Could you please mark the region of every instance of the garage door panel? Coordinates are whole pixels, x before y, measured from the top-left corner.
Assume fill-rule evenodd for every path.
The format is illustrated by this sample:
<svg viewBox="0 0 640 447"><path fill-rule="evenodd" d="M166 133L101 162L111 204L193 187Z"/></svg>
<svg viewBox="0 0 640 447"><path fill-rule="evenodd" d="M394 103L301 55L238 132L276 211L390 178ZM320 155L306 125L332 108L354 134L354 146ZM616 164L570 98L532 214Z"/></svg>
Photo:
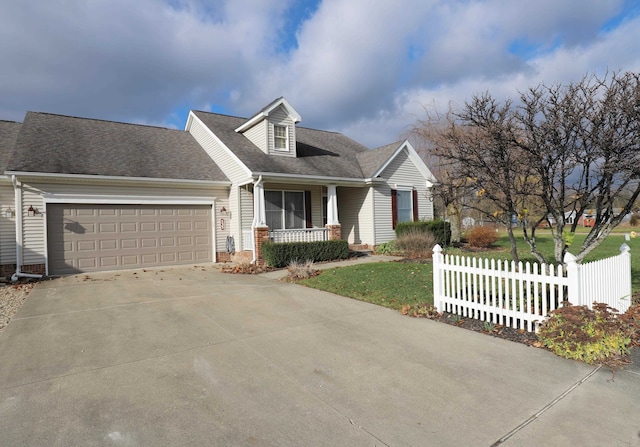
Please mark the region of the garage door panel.
<svg viewBox="0 0 640 447"><path fill-rule="evenodd" d="M120 223L120 231L123 232L136 232L138 231L138 227L137 223L132 223L126 222L128 223Z"/></svg>
<svg viewBox="0 0 640 447"><path fill-rule="evenodd" d="M110 233L116 233L117 229L117 224L114 222L109 222L107 223L99 223L98 229L101 234Z"/></svg>
<svg viewBox="0 0 640 447"><path fill-rule="evenodd" d="M140 261L140 257L136 255L125 255L120 257L120 259L122 266L126 267L133 268L139 267L141 263Z"/></svg>
<svg viewBox="0 0 640 447"><path fill-rule="evenodd" d="M193 238L191 237L179 237L178 240L178 244L180 247L191 246L193 245Z"/></svg>
<svg viewBox="0 0 640 447"><path fill-rule="evenodd" d="M95 269L97 266L95 257L91 257L89 258L77 258L77 265L79 269Z"/></svg>
<svg viewBox="0 0 640 447"><path fill-rule="evenodd" d="M212 261L211 206L139 205L94 205L50 204L47 209L48 217L49 270L51 274L64 274L88 271L146 267Z"/></svg>
<svg viewBox="0 0 640 447"><path fill-rule="evenodd" d="M176 242L174 237L164 237L160 238L160 246L163 247L174 247L176 246Z"/></svg>
<svg viewBox="0 0 640 447"><path fill-rule="evenodd" d="M175 232L176 230L176 226L174 222L160 222L159 225L159 231L164 232Z"/></svg>
<svg viewBox="0 0 640 447"><path fill-rule="evenodd" d="M100 250L106 251L107 250L114 250L118 249L118 241L114 239L110 239L112 240L103 240L99 241L99 244Z"/></svg>
<svg viewBox="0 0 640 447"><path fill-rule="evenodd" d="M121 239L121 248L124 249L137 249L138 247L138 240L136 239Z"/></svg>
<svg viewBox="0 0 640 447"><path fill-rule="evenodd" d="M157 227L157 226L156 222L141 222L140 225L140 231L143 232L155 232Z"/></svg>
<svg viewBox="0 0 640 447"><path fill-rule="evenodd" d="M116 268L118 265L118 257L116 256L104 256L100 258L100 264L102 268L109 269Z"/></svg>

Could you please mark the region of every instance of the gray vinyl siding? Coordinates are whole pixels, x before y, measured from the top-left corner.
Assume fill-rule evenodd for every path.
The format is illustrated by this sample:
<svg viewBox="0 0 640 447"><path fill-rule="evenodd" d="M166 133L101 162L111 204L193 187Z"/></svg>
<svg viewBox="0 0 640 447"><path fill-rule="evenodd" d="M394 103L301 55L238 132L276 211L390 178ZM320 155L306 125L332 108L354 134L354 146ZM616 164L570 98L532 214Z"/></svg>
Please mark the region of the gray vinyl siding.
<svg viewBox="0 0 640 447"><path fill-rule="evenodd" d="M241 186L239 197L240 203L239 207L240 211L239 215L241 231L240 232L241 238L237 240L243 240L242 236L246 230L252 230L253 214L253 194L249 189L249 185ZM246 250L243 243L240 248L239 243L236 243L236 250Z"/></svg>
<svg viewBox="0 0 640 447"><path fill-rule="evenodd" d="M295 124L293 120L286 110L285 106L281 106L270 114L267 120L269 124L268 141L268 149L270 154L285 156L296 156L295 135ZM287 126L288 131L289 147L289 151L287 152L275 150L273 125Z"/></svg>
<svg viewBox="0 0 640 447"><path fill-rule="evenodd" d="M44 211L44 202L39 190L29 185L22 185L22 235L23 239L22 260L23 265L40 264L45 264L45 237L46 233L45 224L45 214L41 213L31 217L28 216L28 210L31 206L40 212Z"/></svg>
<svg viewBox="0 0 640 447"><path fill-rule="evenodd" d="M396 156L394 160L390 163L379 177L386 179L387 184L374 187L374 203L376 216L375 223L375 245L394 239L395 235L392 224L391 189L395 189L397 185L413 187L418 192L418 215L421 220L433 220L433 204L431 199L431 192L426 186L426 180L409 157L406 148Z"/></svg>
<svg viewBox="0 0 640 447"><path fill-rule="evenodd" d="M240 190L241 228L244 230L249 230L252 228L253 216L253 195L251 191L249 191L249 186L247 185L241 188Z"/></svg>
<svg viewBox="0 0 640 447"><path fill-rule="evenodd" d="M15 199L13 185L9 182L7 185L1 184L0 187L0 265L9 264L15 264L16 260L16 245L15 222ZM6 211L12 211L12 217L6 217Z"/></svg>
<svg viewBox="0 0 640 447"><path fill-rule="evenodd" d="M226 149L213 137L208 129L196 118L194 118L189 129L190 133L216 163L232 183L240 183L249 178L250 175L248 171L238 160L234 159Z"/></svg>
<svg viewBox="0 0 640 447"><path fill-rule="evenodd" d="M215 199L214 208L216 245L213 251L222 252L226 250L226 237L230 234L231 222L225 222L225 228L221 230L219 212L222 207L229 209L230 205L226 188L206 187L182 187L166 185L151 186L98 184L89 182L71 182L59 183L52 181L47 183L41 182L23 183L22 187L23 209L23 265L46 263L46 214L43 193L60 194L78 194L96 196L96 200L101 196L133 197L138 196L147 197L194 198ZM26 214L29 206L45 213L30 217Z"/></svg>
<svg viewBox="0 0 640 447"><path fill-rule="evenodd" d="M338 217L342 227L342 236L351 244L365 244L374 245L374 224L373 201L373 193L371 188L361 188L337 187L338 205Z"/></svg>
<svg viewBox="0 0 640 447"><path fill-rule="evenodd" d="M374 241L374 245L378 245L385 242L395 239L395 233L392 227L392 215L391 192L390 186L385 184L376 186L373 189L373 203L375 211L375 218L374 222L375 226Z"/></svg>
<svg viewBox="0 0 640 447"><path fill-rule="evenodd" d="M266 121L262 121L257 124L244 132L243 131L243 135L264 152L268 154L268 124Z"/></svg>

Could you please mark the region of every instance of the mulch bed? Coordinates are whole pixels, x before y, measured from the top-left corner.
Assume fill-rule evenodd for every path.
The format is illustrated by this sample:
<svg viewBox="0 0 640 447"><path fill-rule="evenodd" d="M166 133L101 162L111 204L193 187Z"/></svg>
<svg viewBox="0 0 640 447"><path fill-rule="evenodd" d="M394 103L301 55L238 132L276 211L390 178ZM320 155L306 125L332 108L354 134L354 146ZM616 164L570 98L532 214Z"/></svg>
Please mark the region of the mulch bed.
<svg viewBox="0 0 640 447"><path fill-rule="evenodd" d="M484 321L471 318L458 317L453 314L445 312L437 315L429 316L428 318L439 322L459 327L465 329L514 342L540 347L540 343L535 333L496 324L489 327L492 329L488 331Z"/></svg>

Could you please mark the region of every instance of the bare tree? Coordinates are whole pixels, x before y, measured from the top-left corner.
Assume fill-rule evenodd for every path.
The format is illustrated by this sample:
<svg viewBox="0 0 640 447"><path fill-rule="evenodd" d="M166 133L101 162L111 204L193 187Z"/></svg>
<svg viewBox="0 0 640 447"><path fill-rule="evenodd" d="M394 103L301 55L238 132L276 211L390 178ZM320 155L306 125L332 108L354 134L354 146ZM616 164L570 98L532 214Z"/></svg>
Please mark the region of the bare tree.
<svg viewBox="0 0 640 447"><path fill-rule="evenodd" d="M608 236L631 210L640 192L640 75L634 73L614 74L600 78L594 75L586 76L577 83L550 86L540 85L522 94L520 98L522 104L518 117L525 137L518 143L540 179L540 197L546 208L546 216L554 242L554 257L557 262L562 262L568 243L588 208L594 210L594 223L576 257L580 261ZM535 244L535 227L531 234L524 233L529 242ZM623 205L618 212L614 212L614 203ZM569 214L574 218L571 224L566 223Z"/></svg>
<svg viewBox="0 0 640 447"><path fill-rule="evenodd" d="M418 146L417 151L425 161L438 181L433 187L432 191L433 195L441 204L446 219L451 223L451 242L455 243L460 242L462 231L462 219L463 211L469 204L469 200L475 187L473 180L468 177L466 169L455 157L443 157L443 151L455 151L450 142L448 133L449 127L452 123L452 111L444 115L435 109L430 110L425 108L426 119L417 121L410 131L410 136Z"/></svg>
<svg viewBox="0 0 640 447"><path fill-rule="evenodd" d="M532 253L539 261L547 261L536 246L536 230L542 222L549 226L554 243L555 262L561 262L581 218L589 209L594 211L594 224L576 256L579 261L596 247L631 210L640 192L640 75L635 73L616 73L600 78L594 75L586 76L577 83L549 86L541 84L521 94L517 106L510 100L500 102L487 93L476 95L459 111L434 120L419 122L413 130L431 142L433 154L455 174L448 181L454 186L464 178L464 188L473 187L494 210L478 207L488 217L507 226L514 260L518 259L515 237L511 225L513 217L517 215ZM567 224L567 215L573 216L572 224ZM621 206L621 211L615 212L614 205Z"/></svg>

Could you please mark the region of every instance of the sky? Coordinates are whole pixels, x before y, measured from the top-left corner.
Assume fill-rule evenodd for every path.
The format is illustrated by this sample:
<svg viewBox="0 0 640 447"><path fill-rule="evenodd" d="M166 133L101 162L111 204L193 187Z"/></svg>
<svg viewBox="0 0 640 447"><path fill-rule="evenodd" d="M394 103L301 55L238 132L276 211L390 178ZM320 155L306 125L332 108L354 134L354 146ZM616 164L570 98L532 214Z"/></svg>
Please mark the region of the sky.
<svg viewBox="0 0 640 447"><path fill-rule="evenodd" d="M640 71L640 0L333 0L0 0L0 120L22 121L27 110L184 129L189 109L250 117L274 99L283 95L302 117L301 126L341 132L372 149L404 138L415 121L426 118L426 110L446 110L449 106L460 107L474 95L487 91L499 99L517 98L519 92L542 83L549 84L575 82L587 74L603 75L608 71Z"/></svg>

